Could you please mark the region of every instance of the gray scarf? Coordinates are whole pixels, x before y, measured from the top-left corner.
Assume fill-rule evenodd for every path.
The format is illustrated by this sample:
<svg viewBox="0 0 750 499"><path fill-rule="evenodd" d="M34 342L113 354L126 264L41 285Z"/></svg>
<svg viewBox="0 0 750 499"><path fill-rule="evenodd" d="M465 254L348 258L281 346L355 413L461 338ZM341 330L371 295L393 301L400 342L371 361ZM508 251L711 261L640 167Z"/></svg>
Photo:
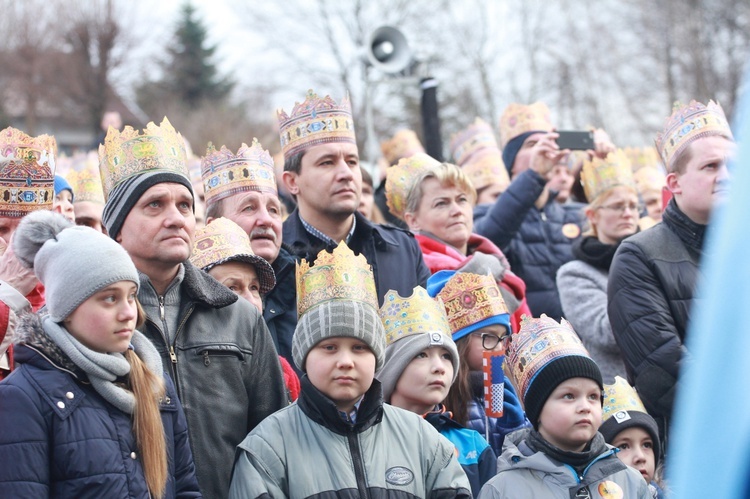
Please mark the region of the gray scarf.
<svg viewBox="0 0 750 499"><path fill-rule="evenodd" d="M52 341L69 357L72 362L86 373L94 389L107 401L120 410L128 414L132 414L135 406L135 399L133 393L115 384L117 378L128 375L130 371L130 365L122 353L99 353L92 350L82 344L77 340L63 327L47 316L43 318L43 328ZM160 377L163 370L160 355L151 342L143 334L136 330L132 336L131 343L138 356L153 373Z"/></svg>

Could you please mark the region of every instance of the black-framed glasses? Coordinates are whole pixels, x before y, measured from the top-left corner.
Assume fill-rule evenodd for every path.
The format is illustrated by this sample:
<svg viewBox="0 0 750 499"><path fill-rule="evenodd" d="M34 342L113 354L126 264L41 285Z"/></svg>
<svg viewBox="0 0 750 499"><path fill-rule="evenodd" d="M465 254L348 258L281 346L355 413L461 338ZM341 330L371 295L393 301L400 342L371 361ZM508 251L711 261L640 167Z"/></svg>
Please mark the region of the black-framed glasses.
<svg viewBox="0 0 750 499"><path fill-rule="evenodd" d="M488 333L471 333L482 338L482 345L483 349L488 350L494 350L498 345L506 336L502 337L502 338L494 334Z"/></svg>

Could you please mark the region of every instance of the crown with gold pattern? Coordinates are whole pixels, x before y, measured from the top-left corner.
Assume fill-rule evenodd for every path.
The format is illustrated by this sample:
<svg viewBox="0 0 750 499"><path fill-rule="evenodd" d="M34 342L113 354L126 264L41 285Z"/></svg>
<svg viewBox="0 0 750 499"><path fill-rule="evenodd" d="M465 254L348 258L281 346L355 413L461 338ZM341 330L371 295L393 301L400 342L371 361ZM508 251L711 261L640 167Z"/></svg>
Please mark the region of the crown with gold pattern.
<svg viewBox="0 0 750 499"><path fill-rule="evenodd" d="M296 267L297 299L298 318L317 305L334 300L357 301L371 305L375 311L379 308L373 273L370 266L363 254L355 255L343 241L330 253L324 249L318 254L312 267L304 258Z"/></svg>
<svg viewBox="0 0 750 499"><path fill-rule="evenodd" d="M634 172L633 176L639 193L642 194L649 191L657 191L661 192L662 188L666 185L666 175L660 167L650 167L643 167Z"/></svg>
<svg viewBox="0 0 750 499"><path fill-rule="evenodd" d="M657 167L661 164L661 160L655 147L629 147L623 148L623 150L630 160L634 172L635 172L644 167Z"/></svg>
<svg viewBox="0 0 750 499"><path fill-rule="evenodd" d="M627 156L620 148L607 155L606 159L596 158L584 160L581 172L581 182L583 186L586 199L592 202L602 193L616 186L627 186L635 189L635 184L630 161Z"/></svg>
<svg viewBox="0 0 750 499"><path fill-rule="evenodd" d="M492 127L478 116L474 122L462 131L452 135L450 145L451 155L458 166L463 166L469 162L474 154L481 150L488 148L499 150Z"/></svg>
<svg viewBox="0 0 750 499"><path fill-rule="evenodd" d="M381 150L384 157L387 161L389 165L395 165L400 159L410 157L418 153L425 153L425 150L417 135L413 130L404 129L396 132L392 138L381 143Z"/></svg>
<svg viewBox="0 0 750 499"><path fill-rule="evenodd" d="M250 148L244 142L235 155L223 145L219 151L209 142L206 154L201 160L201 173L207 205L226 198L239 192L254 191L264 192L278 195L273 160L269 152L262 147L255 137Z"/></svg>
<svg viewBox="0 0 750 499"><path fill-rule="evenodd" d="M551 121L549 108L543 102L537 102L530 105L524 105L516 103L511 103L504 111L500 119L500 127L501 147L504 148L510 140L524 133L535 131L536 132L550 132L553 128Z"/></svg>
<svg viewBox="0 0 750 499"><path fill-rule="evenodd" d="M712 100L706 105L694 100L685 106L675 101L672 115L667 119L663 131L657 134L655 144L659 154L668 172L672 170L674 160L690 143L699 138L718 135L734 141L733 136L724 112L721 106Z"/></svg>
<svg viewBox="0 0 750 499"><path fill-rule="evenodd" d="M590 358L589 354L570 324L563 318L560 323L543 314L538 318L523 316L520 331L513 336L507 352L510 370L514 377L520 394L525 397L531 382L540 371L553 359L565 356L581 356Z"/></svg>
<svg viewBox="0 0 750 499"><path fill-rule="evenodd" d="M424 288L417 286L410 297L402 298L397 291L391 290L385 296L384 303L379 312L386 334L386 343L390 345L400 339L414 334L439 333L450 338L451 332L442 301L431 298Z"/></svg>
<svg viewBox="0 0 750 499"><path fill-rule="evenodd" d="M186 146L183 137L174 129L169 120L165 117L159 126L150 121L142 133L127 125L122 132L110 127L107 133L104 144L99 146L100 171L105 199L116 185L129 178L142 173L153 171L164 171L174 173L182 176L189 180L190 176L187 166Z"/></svg>
<svg viewBox="0 0 750 499"><path fill-rule="evenodd" d="M485 148L473 153L468 163L464 164L462 169L471 181L476 190L480 190L491 185L499 184L507 187L510 183L508 172L504 165L501 152L498 148Z"/></svg>
<svg viewBox="0 0 750 499"><path fill-rule="evenodd" d="M602 413L602 419L605 421L620 411L634 411L647 413L646 409L639 397L636 391L626 380L619 376L615 376L615 382L610 385L604 384L604 395Z"/></svg>
<svg viewBox="0 0 750 499"><path fill-rule="evenodd" d="M406 208L408 195L413 186L413 182L422 172L440 165L441 163L435 159L424 153L419 153L410 157L399 160L398 164L389 167L386 171L385 189L387 206L392 214L403 221Z"/></svg>
<svg viewBox="0 0 750 499"><path fill-rule="evenodd" d="M356 144L354 125L349 97L345 96L338 105L329 95L321 98L309 89L305 101L301 103L296 102L290 116L282 109L277 111L281 146L285 159L290 158L308 147L329 142L347 142Z"/></svg>
<svg viewBox="0 0 750 499"><path fill-rule="evenodd" d="M509 315L509 311L493 276L469 273L455 272L445 284L437 295L443 302L450 327L453 334L453 339L456 340L468 333L468 328L478 323L497 316Z"/></svg>
<svg viewBox="0 0 750 499"><path fill-rule="evenodd" d="M55 160L57 152L56 139L48 134L32 137L20 130L10 127L0 131L0 217L20 218L33 211L52 209L54 193Z"/></svg>
<svg viewBox="0 0 750 499"><path fill-rule="evenodd" d="M58 163L57 174L63 176L71 186L75 195L74 202L91 202L103 205L105 202L101 179L99 171L99 162L98 153L93 150L86 153L78 152L70 157L62 157L58 158Z"/></svg>

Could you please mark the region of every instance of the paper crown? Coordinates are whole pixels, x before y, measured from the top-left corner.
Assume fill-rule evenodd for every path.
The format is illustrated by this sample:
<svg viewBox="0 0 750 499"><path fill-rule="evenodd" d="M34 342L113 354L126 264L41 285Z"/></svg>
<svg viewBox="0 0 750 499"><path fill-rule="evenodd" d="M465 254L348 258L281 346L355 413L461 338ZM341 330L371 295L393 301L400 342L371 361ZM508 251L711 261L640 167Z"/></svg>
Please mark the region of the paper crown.
<svg viewBox="0 0 750 499"><path fill-rule="evenodd" d="M338 105L330 96L320 98L310 89L303 103L295 103L290 116L283 109L277 111L279 126L280 140L284 157L288 159L308 147L329 142L348 142L356 144L355 134L350 101L347 94Z"/></svg>
<svg viewBox="0 0 750 499"><path fill-rule="evenodd" d="M604 395L602 413L603 422L607 420L621 411L632 411L648 413L634 388L628 384L626 380L619 376L615 376L615 382L610 385L604 384Z"/></svg>
<svg viewBox="0 0 750 499"><path fill-rule="evenodd" d="M419 153L426 153L415 131L405 129L397 132L392 138L381 143L381 149L382 153L389 165L393 165L403 158L407 158Z"/></svg>
<svg viewBox="0 0 750 499"><path fill-rule="evenodd" d="M629 159L621 149L617 149L607 155L606 159L596 158L584 160L581 172L581 180L586 198L589 202L593 202L599 195L612 188L618 186L628 186L636 189L631 166Z"/></svg>
<svg viewBox="0 0 750 499"><path fill-rule="evenodd" d="M442 334L450 338L451 332L447 319L442 301L431 298L424 288L418 286L413 289L413 294L406 298L401 297L397 291L391 290L385 295L384 303L379 312L386 334L387 346L400 339L414 334L435 333Z"/></svg>
<svg viewBox="0 0 750 499"><path fill-rule="evenodd" d="M52 209L54 194L55 158L57 151L56 141L53 136L43 135L32 137L20 130L10 127L0 131L0 217L20 218L33 211Z"/></svg>
<svg viewBox="0 0 750 499"><path fill-rule="evenodd" d="M470 180L476 190L480 190L494 184L500 184L506 187L510 184L510 179L506 168L505 168L500 150L496 148L486 148L477 151L472 155L470 161L463 166L462 169Z"/></svg>
<svg viewBox="0 0 750 499"><path fill-rule="evenodd" d="M390 167L386 170L385 192L387 206L392 214L403 221L406 208L408 195L413 186L413 182L422 172L440 165L440 162L424 153L419 153L407 158L402 158L397 164Z"/></svg>
<svg viewBox="0 0 750 499"><path fill-rule="evenodd" d="M708 136L717 135L733 140L733 136L722 107L712 100L706 105L694 100L685 106L676 101L672 115L667 119L663 131L657 134L655 141L656 148L668 172L673 168L673 161L686 147L696 139Z"/></svg>
<svg viewBox="0 0 750 499"><path fill-rule="evenodd" d="M644 167L659 167L661 163L657 150L653 147L627 147L622 149L629 159L630 159L633 171L635 172Z"/></svg>
<svg viewBox="0 0 750 499"><path fill-rule="evenodd" d="M317 305L334 300L357 301L371 305L375 311L379 309L378 301L373 274L369 264L362 253L355 256L351 249L343 241L330 253L323 249L317 256L312 266L304 259L297 264L296 270L298 318Z"/></svg>
<svg viewBox="0 0 750 499"><path fill-rule="evenodd" d="M543 314L538 318L523 316L520 331L512 336L512 340L508 349L508 356L509 366L523 399L525 397L531 382L540 371L553 359L566 356L579 356L590 357L578 336L568 322L564 319L559 323Z"/></svg>
<svg viewBox="0 0 750 499"><path fill-rule="evenodd" d="M185 142L180 134L174 129L169 120L165 117L159 126L150 121L142 133L129 126L125 127L122 132L110 127L107 133L104 144L99 146L100 171L105 199L116 185L129 178L142 173L154 171L163 171L175 173L189 179Z"/></svg>
<svg viewBox="0 0 750 499"><path fill-rule="evenodd" d="M501 147L504 148L510 140L524 133L533 131L548 132L553 129L550 117L550 112L546 104L541 102L537 102L530 105L524 105L516 103L511 103L504 111L500 119L500 127Z"/></svg>
<svg viewBox="0 0 750 499"><path fill-rule="evenodd" d="M458 166L463 166L471 160L472 155L483 149L488 148L499 150L492 127L486 122L480 118L476 118L475 122L462 131L452 135L450 144L451 155Z"/></svg>
<svg viewBox="0 0 750 499"><path fill-rule="evenodd" d="M456 272L447 282L437 295L443 302L448 320L452 333L458 332L481 321L503 314L510 313L493 276L468 273Z"/></svg>
<svg viewBox="0 0 750 499"><path fill-rule="evenodd" d="M97 152L92 150L87 153L77 152L71 157L64 157L58 158L58 163L57 174L63 176L68 182L73 190L75 197L75 202L81 202L85 201L104 205L105 202L101 179L99 171L99 160Z"/></svg>
<svg viewBox="0 0 750 499"><path fill-rule="evenodd" d="M661 167L651 166L643 167L634 172L633 176L639 193L642 194L649 191L657 191L661 192L662 188L666 185L666 176Z"/></svg>
<svg viewBox="0 0 750 499"><path fill-rule="evenodd" d="M196 230L192 255L190 259L191 263L197 267L207 271L215 266L234 261L247 262L254 266L260 281L260 293L264 294L269 292L275 285L275 274L270 264L260 256L255 255L252 249L250 239L245 231L234 222L226 218L222 217L214 220L205 226Z"/></svg>
<svg viewBox="0 0 750 499"><path fill-rule="evenodd" d="M278 195L273 160L268 151L264 150L260 143L254 138L250 148L244 142L235 155L223 145L219 151L210 143L207 149L206 154L201 160L201 174L207 206L239 192L256 191L269 193L274 195Z"/></svg>

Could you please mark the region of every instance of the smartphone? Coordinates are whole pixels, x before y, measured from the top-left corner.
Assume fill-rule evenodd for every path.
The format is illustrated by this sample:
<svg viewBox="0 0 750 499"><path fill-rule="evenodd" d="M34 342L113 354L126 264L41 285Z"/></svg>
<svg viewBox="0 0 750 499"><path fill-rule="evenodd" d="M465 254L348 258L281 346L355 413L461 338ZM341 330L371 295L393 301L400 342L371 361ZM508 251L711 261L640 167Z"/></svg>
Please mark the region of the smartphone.
<svg viewBox="0 0 750 499"><path fill-rule="evenodd" d="M560 149L581 150L594 150L594 145L593 132L589 131L558 131L559 136L557 139L557 143Z"/></svg>

